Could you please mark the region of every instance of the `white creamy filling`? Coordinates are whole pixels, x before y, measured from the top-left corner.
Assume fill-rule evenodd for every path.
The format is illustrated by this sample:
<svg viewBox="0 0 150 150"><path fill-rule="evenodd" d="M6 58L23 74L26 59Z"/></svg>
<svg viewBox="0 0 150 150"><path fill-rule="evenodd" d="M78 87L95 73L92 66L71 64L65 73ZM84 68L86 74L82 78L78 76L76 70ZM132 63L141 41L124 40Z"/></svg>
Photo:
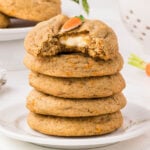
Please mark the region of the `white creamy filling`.
<svg viewBox="0 0 150 150"><path fill-rule="evenodd" d="M85 36L74 36L72 37L63 38L63 36L60 40L61 44L72 47L76 46L74 47L83 47L87 46L87 39L86 41L87 37Z"/></svg>

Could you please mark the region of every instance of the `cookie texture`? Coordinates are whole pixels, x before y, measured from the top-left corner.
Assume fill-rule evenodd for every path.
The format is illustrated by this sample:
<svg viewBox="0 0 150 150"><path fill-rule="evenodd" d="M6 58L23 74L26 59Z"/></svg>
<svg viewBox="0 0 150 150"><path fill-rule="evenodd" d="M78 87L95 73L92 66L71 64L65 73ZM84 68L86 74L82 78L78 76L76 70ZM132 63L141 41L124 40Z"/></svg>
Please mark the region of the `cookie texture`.
<svg viewBox="0 0 150 150"><path fill-rule="evenodd" d="M79 27L67 32L63 33L61 32L61 28L64 24L69 19L67 16L63 15L59 15L54 17L47 21L40 23L31 30L28 34L25 40L25 47L28 53L29 53L35 56L53 56L62 53L78 52L86 54L94 58L100 58L105 60L112 59L117 56L118 50L118 45L117 38L113 30L104 23L98 20L85 20L83 24Z"/></svg>
<svg viewBox="0 0 150 150"><path fill-rule="evenodd" d="M1 12L0 14L0 28L5 28L9 26L10 22L9 18L3 14Z"/></svg>
<svg viewBox="0 0 150 150"><path fill-rule="evenodd" d="M33 21L42 21L47 20L52 17L58 15L60 12L61 14L61 4L60 0L4 0L0 0L0 11L9 16L10 16L22 19Z"/></svg>
<svg viewBox="0 0 150 150"><path fill-rule="evenodd" d="M114 59L106 61L99 59L94 59L88 56L81 54L63 54L51 57L35 57L27 53L24 59L24 63L26 66L26 67L35 72L51 76L60 77L83 77L100 76L111 75L117 73L122 69L123 65L123 59L119 53L118 54Z"/></svg>
<svg viewBox="0 0 150 150"><path fill-rule="evenodd" d="M94 98L105 97L113 95L120 92L124 89L125 85L125 82L123 78L119 73L114 75L101 77L97 77L81 78L60 78L48 76L37 73L32 72L31 74L30 72L29 81L30 85L39 91L43 92L44 93L59 97L70 98Z"/></svg>
<svg viewBox="0 0 150 150"><path fill-rule="evenodd" d="M93 117L72 118L59 117L49 116L40 115L32 113L29 114L27 120L29 126L33 129L37 131L48 135L63 136L89 136L100 135L104 134L109 133L117 129L122 126L123 121L122 117L121 112L116 112L116 113L104 115Z"/></svg>
<svg viewBox="0 0 150 150"><path fill-rule="evenodd" d="M35 90L34 90L32 91L31 91L27 98L27 103L26 105L28 109L32 112L39 114L48 115L58 116L65 117L76 117L95 116L116 112L123 108L126 104L126 100L123 94L119 93L112 96L111 97L94 99L70 99L60 98L49 95L44 94Z"/></svg>

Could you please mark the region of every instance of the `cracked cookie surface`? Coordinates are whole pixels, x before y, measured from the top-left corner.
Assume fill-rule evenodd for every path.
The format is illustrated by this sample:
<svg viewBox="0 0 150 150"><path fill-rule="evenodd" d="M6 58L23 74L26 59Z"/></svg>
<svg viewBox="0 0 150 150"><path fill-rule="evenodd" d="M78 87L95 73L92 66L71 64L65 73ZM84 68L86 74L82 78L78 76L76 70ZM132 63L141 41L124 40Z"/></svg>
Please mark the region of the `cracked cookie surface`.
<svg viewBox="0 0 150 150"><path fill-rule="evenodd" d="M63 33L60 32L61 28L64 24L64 23L70 19L66 16L62 15L59 15L47 21L43 22L40 23L31 30L27 36L25 40L25 47L28 53L35 56L53 56L62 53L68 53L77 52L84 53L94 58L98 58L106 60L111 59L112 59L117 56L118 50L118 45L117 38L115 34L112 29L102 22L98 20L85 20L81 26L70 31Z"/></svg>

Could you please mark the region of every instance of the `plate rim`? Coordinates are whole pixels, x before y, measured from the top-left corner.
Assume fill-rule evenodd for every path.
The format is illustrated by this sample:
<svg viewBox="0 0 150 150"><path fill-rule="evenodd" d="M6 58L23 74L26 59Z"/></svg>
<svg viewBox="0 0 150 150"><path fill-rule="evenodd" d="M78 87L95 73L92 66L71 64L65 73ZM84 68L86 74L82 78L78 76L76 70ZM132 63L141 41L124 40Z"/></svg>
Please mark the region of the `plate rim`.
<svg viewBox="0 0 150 150"><path fill-rule="evenodd" d="M14 28L10 28L0 29L0 33L4 35L4 34L8 34L12 33L10 34L16 33L20 33L25 32L33 28L35 26L30 26L32 27L22 27Z"/></svg>
<svg viewBox="0 0 150 150"><path fill-rule="evenodd" d="M94 146L98 145L107 144L115 143L131 139L135 137L137 137L145 133L149 128L148 128L143 127L142 129L131 131L133 132L123 135L119 135L111 137L97 137L99 136L83 138L79 137L81 139L73 139L66 137L61 137L64 139L49 139L41 137L34 137L29 135L19 134L21 133L16 133L10 130L6 130L0 123L0 132L7 136L8 137L21 141L38 144L41 144L53 146L69 146L67 147L76 146ZM11 104L9 106L5 106L5 107L0 109L0 112L5 111L3 110L10 107L14 107L17 105L22 105L25 103L19 102ZM128 105L135 105L147 111L150 111L142 106L136 104L132 102L128 102ZM51 138L55 138L58 136L51 136ZM150 121L145 122L148 123L150 123ZM90 143L87 142L90 140ZM119 140L118 138L119 136Z"/></svg>

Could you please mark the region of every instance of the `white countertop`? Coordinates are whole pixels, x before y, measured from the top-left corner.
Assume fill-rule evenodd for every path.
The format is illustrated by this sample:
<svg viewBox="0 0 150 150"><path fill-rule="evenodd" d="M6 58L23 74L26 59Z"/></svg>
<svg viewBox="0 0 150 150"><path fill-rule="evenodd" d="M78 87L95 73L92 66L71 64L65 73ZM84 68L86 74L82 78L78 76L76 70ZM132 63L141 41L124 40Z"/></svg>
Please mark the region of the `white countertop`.
<svg viewBox="0 0 150 150"><path fill-rule="evenodd" d="M125 61L125 65L122 72L126 80L127 86L124 92L128 100L128 101L132 101L138 104L143 106L148 109L150 109L150 91L149 93L150 85L150 78L145 75L141 70L135 69L127 64L127 59L130 53L133 52L142 55L142 57L147 59L149 57L142 52L141 51L141 47L134 38L130 36L130 35L124 27L120 20L118 6L116 0L103 0L101 4L93 0L92 6L96 6L94 7L97 8L97 11L93 11L93 16L96 16L100 19L106 22L114 29L118 36L120 48L120 51L124 57ZM6 105L15 101L25 101L25 98L30 90L30 88L28 85L28 81L27 77L28 71L26 70L22 70L18 71L9 71L7 74L7 83L0 91L0 104L1 108ZM127 141L122 142L109 146L102 148L98 148L94 150L125 150L129 149L130 150L150 150L150 131L137 138ZM0 133L0 150L37 150L46 150L51 148L46 148L32 144L15 140L10 138L6 137ZM64 0L63 7L69 9L64 9L64 12L69 13L72 8L65 5L69 4L68 0Z"/></svg>

